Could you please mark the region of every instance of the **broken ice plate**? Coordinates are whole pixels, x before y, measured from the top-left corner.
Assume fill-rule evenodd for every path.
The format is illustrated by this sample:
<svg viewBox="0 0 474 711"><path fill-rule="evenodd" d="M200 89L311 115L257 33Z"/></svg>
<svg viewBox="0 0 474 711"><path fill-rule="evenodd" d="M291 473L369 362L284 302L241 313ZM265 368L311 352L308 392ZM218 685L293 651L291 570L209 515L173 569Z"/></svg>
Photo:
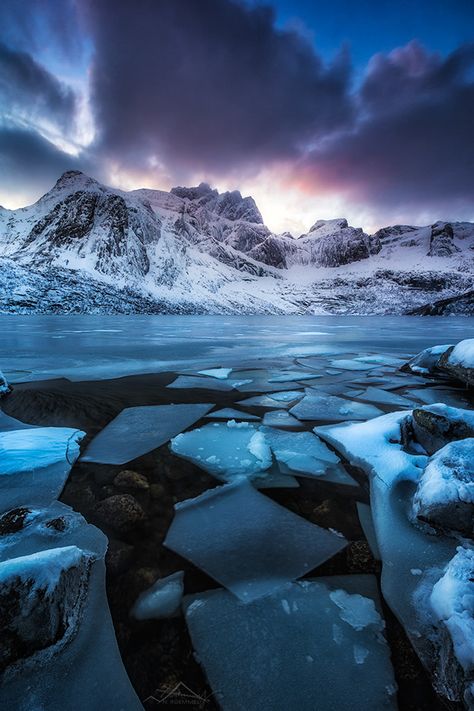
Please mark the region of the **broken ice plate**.
<svg viewBox="0 0 474 711"><path fill-rule="evenodd" d="M258 416L242 411L229 407L225 408L211 412L204 417L207 419L233 420L257 421L261 419Z"/></svg>
<svg viewBox="0 0 474 711"><path fill-rule="evenodd" d="M291 415L285 410L272 410L265 413L262 422L263 426L289 429L301 429L302 426L299 420Z"/></svg>
<svg viewBox="0 0 474 711"><path fill-rule="evenodd" d="M383 412L374 406L349 400L332 395L310 389L306 389L305 397L298 403L290 409L290 413L299 419L306 420L333 421L358 420L363 420L373 418L383 414Z"/></svg>
<svg viewBox="0 0 474 711"><path fill-rule="evenodd" d="M224 711L259 711L263 708L278 711L293 709L325 711L396 711L396 685L390 659L390 651L383 633L385 627L375 578L366 574L305 580L289 584L268 596L245 605L225 590L220 589L185 597L184 605L186 620L195 652Z"/></svg>
<svg viewBox="0 0 474 711"><path fill-rule="evenodd" d="M220 379L215 377L197 376L179 375L174 381L166 386L167 388L178 389L204 389L224 391L230 391L235 389L241 385L250 383L252 381L245 379Z"/></svg>
<svg viewBox="0 0 474 711"><path fill-rule="evenodd" d="M81 461L109 464L124 464L137 458L159 447L168 441L172 437L186 429L206 415L214 404L172 404L170 405L134 407L125 409L100 432L91 442L81 457Z"/></svg>
<svg viewBox="0 0 474 711"><path fill-rule="evenodd" d="M313 524L281 506L259 492L244 478L233 483L210 490L196 498L181 502L175 506L175 516L165 540L164 545L190 561L223 585L244 602L250 602L273 592L292 580L306 574L337 553L347 545L347 541L342 537Z"/></svg>

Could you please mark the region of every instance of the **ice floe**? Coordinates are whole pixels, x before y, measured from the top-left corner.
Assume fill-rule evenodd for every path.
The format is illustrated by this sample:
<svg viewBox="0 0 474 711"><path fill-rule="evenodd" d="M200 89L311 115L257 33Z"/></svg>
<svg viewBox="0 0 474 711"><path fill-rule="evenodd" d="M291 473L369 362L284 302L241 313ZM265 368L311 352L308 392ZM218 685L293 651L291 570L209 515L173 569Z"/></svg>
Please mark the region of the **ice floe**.
<svg viewBox="0 0 474 711"><path fill-rule="evenodd" d="M319 392L311 389L306 389L304 398L289 410L291 414L302 420L329 421L359 420L373 418L382 414L381 410L372 405L356 402L323 392Z"/></svg>
<svg viewBox="0 0 474 711"><path fill-rule="evenodd" d="M361 502L356 502L356 504L359 520L363 531L373 556L377 560L381 560L380 552L377 541L372 515L371 509L369 505Z"/></svg>
<svg viewBox="0 0 474 711"><path fill-rule="evenodd" d="M407 398L384 390L384 389L369 386L366 390L356 395L357 399L396 407L398 406L410 409L414 407L415 403Z"/></svg>
<svg viewBox="0 0 474 711"><path fill-rule="evenodd" d="M172 405L148 406L126 408L95 437L81 457L81 461L109 464L124 464L157 448L169 441L172 437L186 429L205 416L215 406L211 404L170 404Z"/></svg>
<svg viewBox="0 0 474 711"><path fill-rule="evenodd" d="M227 588L242 601L249 602L274 592L290 581L305 575L344 548L347 542L344 538L311 523L278 504L259 492L245 479L207 491L199 497L175 505L175 516L163 544L189 560Z"/></svg>
<svg viewBox="0 0 474 711"><path fill-rule="evenodd" d="M205 416L206 419L210 419L229 420L234 419L234 420L257 421L261 419L257 416L234 408L229 407L214 411L211 412ZM0 424L1 426L1 419Z"/></svg>
<svg viewBox="0 0 474 711"><path fill-rule="evenodd" d="M264 598L244 605L225 590L214 590L186 597L184 603L186 620L197 656L223 711L258 711L263 708L278 711L317 709L321 711L339 711L396 709L396 686L388 648L383 632L384 626L375 578L355 575L311 579L290 584Z"/></svg>
<svg viewBox="0 0 474 711"><path fill-rule="evenodd" d="M221 379L214 377L180 375L171 383L167 385L168 388L177 389L203 389L225 391L230 391L235 389L244 384L248 384L252 381L248 379Z"/></svg>
<svg viewBox="0 0 474 711"><path fill-rule="evenodd" d="M232 368L214 368L210 369L198 371L199 375L202 375L212 377L219 379L227 379L231 372L232 372Z"/></svg>
<svg viewBox="0 0 474 711"><path fill-rule="evenodd" d="M274 410L265 413L263 417L262 424L266 426L287 429L301 429L301 424L299 420L291 415L285 410Z"/></svg>

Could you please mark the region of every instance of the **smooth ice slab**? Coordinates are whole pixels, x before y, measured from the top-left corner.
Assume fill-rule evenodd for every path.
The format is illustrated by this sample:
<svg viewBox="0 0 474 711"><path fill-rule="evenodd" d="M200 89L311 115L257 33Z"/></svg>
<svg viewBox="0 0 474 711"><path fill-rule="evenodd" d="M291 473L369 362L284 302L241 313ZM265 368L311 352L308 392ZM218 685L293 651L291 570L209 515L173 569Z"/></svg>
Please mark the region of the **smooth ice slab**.
<svg viewBox="0 0 474 711"><path fill-rule="evenodd" d="M211 368L213 369L202 370L197 372L201 375L212 377L219 379L227 379L231 372L232 372L232 368Z"/></svg>
<svg viewBox="0 0 474 711"><path fill-rule="evenodd" d="M125 409L94 438L82 456L80 461L110 464L124 464L159 447L206 415L214 404L173 404L171 405L135 407Z"/></svg>
<svg viewBox="0 0 474 711"><path fill-rule="evenodd" d="M283 407L289 407L290 403L286 403L283 401L277 401L273 399L267 395L258 396L247 398L238 402L239 405L244 405L248 406L259 407L272 408L279 409Z"/></svg>
<svg viewBox="0 0 474 711"><path fill-rule="evenodd" d="M429 405L441 403L454 407L470 407L470 403L468 399L462 395L462 392L454 389L446 390L434 388L420 388L418 389L410 389L409 393L411 397L415 398L425 404Z"/></svg>
<svg viewBox="0 0 474 711"><path fill-rule="evenodd" d="M355 361L370 364L384 366L389 366L398 367L404 365L405 361L404 359L399 358L384 354L372 354L358 357L354 359Z"/></svg>
<svg viewBox="0 0 474 711"><path fill-rule="evenodd" d="M69 428L49 427L38 427L0 432L0 510L5 511L14 507L30 503L41 504L48 504L59 497L71 469L79 454L79 444L84 436L83 432Z"/></svg>
<svg viewBox="0 0 474 711"><path fill-rule="evenodd" d="M295 708L304 711L396 711L396 686L388 647L383 633L384 625L375 577L354 575L306 580L290 584L273 594L250 604L242 604L225 590L214 590L184 598L186 620L195 651L223 711L288 711Z"/></svg>
<svg viewBox="0 0 474 711"><path fill-rule="evenodd" d="M275 375L271 376L268 380L269 383L274 383L289 382L311 380L315 380L323 376L314 373L302 370L298 371L290 370L292 371L282 371Z"/></svg>
<svg viewBox="0 0 474 711"><path fill-rule="evenodd" d="M262 422L263 426L282 428L295 429L301 428L301 424L300 421L291 415L285 410L274 410L265 413Z"/></svg>
<svg viewBox="0 0 474 711"><path fill-rule="evenodd" d="M333 395L308 389L307 388L305 397L290 410L291 414L302 420L321 420L333 421L358 420L364 420L373 418L383 414L376 406L356 402Z"/></svg>
<svg viewBox="0 0 474 711"><path fill-rule="evenodd" d="M173 617L178 614L182 599L184 590L184 571L179 571L169 576L158 580L153 585L142 593L136 601L131 611L131 615L137 620L158 619Z"/></svg>
<svg viewBox="0 0 474 711"><path fill-rule="evenodd" d="M254 489L248 481L242 479L237 482L208 491L196 498L175 505L175 517L163 544L193 563L223 585L244 602L250 602L271 593L291 581L306 574L340 551L348 543L344 538L311 523L276 503Z"/></svg>
<svg viewBox="0 0 474 711"><path fill-rule="evenodd" d="M212 419L229 420L233 419L237 420L256 421L261 420L258 416L242 411L229 407L214 411L205 416L207 420L208 419Z"/></svg>
<svg viewBox="0 0 474 711"><path fill-rule="evenodd" d="M321 439L311 432L285 432L263 426L262 431L278 462L286 464L292 472L317 477L323 475L327 469L337 465L340 461L338 456L331 451Z"/></svg>
<svg viewBox="0 0 474 711"><path fill-rule="evenodd" d="M335 368L345 370L361 371L362 370L370 370L376 367L377 363L364 362L358 359L337 359L330 361L330 365Z"/></svg>
<svg viewBox="0 0 474 711"><path fill-rule="evenodd" d="M213 377L180 375L171 383L166 386L167 388L178 389L203 389L225 391L230 391L244 384L249 384L252 380L244 379L221 379Z"/></svg>
<svg viewBox="0 0 474 711"><path fill-rule="evenodd" d="M0 432L12 431L16 430L27 429L35 428L35 426L24 423L6 414L0 409Z"/></svg>
<svg viewBox="0 0 474 711"><path fill-rule="evenodd" d="M290 390L289 391L285 391L273 393L269 396L272 400L276 400L278 402L292 402L300 399L304 396L304 391L300 390L296 391Z"/></svg>
<svg viewBox="0 0 474 711"><path fill-rule="evenodd" d="M237 476L245 476L252 477L269 469L272 463L272 457L269 445L266 442L264 436L256 425L246 422L238 422L231 420L226 423L209 423L204 426L179 435L171 440L171 450L176 454L196 464L211 474L224 481L231 481Z"/></svg>
<svg viewBox="0 0 474 711"><path fill-rule="evenodd" d="M359 520L363 531L373 556L377 560L381 559L374 526L371 509L369 505L361 502L356 502L356 504Z"/></svg>
<svg viewBox="0 0 474 711"><path fill-rule="evenodd" d="M356 396L358 399L371 402L395 406L405 407L410 409L414 407L415 403L407 398L384 390L385 389L374 387L368 387L366 390Z"/></svg>

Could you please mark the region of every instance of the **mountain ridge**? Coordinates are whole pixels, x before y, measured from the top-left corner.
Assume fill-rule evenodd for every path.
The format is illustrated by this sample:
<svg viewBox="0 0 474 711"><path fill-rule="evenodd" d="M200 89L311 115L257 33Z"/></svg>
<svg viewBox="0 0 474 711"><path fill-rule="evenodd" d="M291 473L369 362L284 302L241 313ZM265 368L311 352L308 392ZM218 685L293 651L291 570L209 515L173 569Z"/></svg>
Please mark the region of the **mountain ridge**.
<svg viewBox="0 0 474 711"><path fill-rule="evenodd" d="M429 226L396 225L383 228L372 235L349 225L346 219L318 220L299 238L271 233L252 197L243 197L239 191L220 193L204 182L195 187L177 187L167 191L144 189L125 191L111 188L78 171L66 171L46 194L32 205L14 210L0 208L0 274L12 274L0 287L0 311L58 312L61 303L78 312L101 312L100 295L108 288L102 312L152 312L155 305L158 313L409 313L437 301L449 299L450 312L456 311L456 299L471 290L474 267L474 223L441 221ZM48 282L52 291L59 289L63 298L50 300L44 295ZM463 313L470 312L469 301L461 298ZM74 289L78 300L74 308Z"/></svg>

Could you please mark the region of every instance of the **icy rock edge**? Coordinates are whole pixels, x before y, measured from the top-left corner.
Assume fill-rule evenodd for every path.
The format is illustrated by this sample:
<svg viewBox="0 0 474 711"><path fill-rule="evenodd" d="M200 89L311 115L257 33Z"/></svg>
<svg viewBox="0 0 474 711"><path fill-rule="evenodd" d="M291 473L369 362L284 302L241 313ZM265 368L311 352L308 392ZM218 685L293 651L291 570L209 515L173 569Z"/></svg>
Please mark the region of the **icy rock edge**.
<svg viewBox="0 0 474 711"><path fill-rule="evenodd" d="M79 455L79 443L85 433L65 428L29 428L18 422L20 429L0 431L0 482L9 485L2 490L2 506L0 512L0 616L2 620L2 636L0 644L0 707L7 709L56 711L63 708L113 708L142 709L123 666L116 640L105 592L105 556L108 542L104 534L69 507L54 499L59 496L72 466Z"/></svg>

